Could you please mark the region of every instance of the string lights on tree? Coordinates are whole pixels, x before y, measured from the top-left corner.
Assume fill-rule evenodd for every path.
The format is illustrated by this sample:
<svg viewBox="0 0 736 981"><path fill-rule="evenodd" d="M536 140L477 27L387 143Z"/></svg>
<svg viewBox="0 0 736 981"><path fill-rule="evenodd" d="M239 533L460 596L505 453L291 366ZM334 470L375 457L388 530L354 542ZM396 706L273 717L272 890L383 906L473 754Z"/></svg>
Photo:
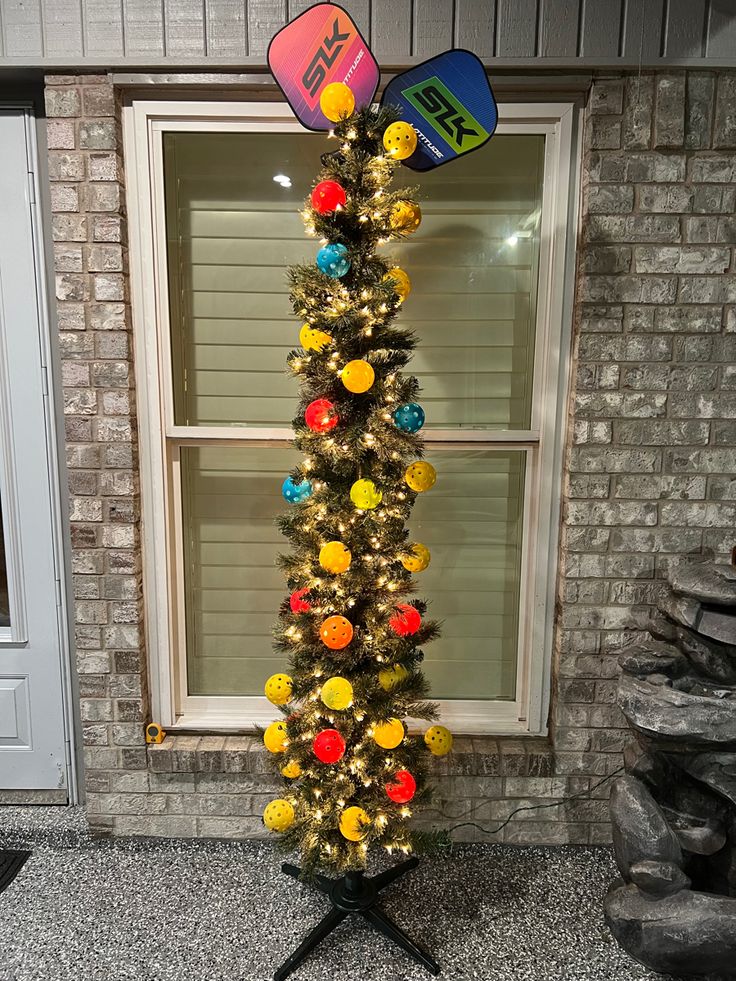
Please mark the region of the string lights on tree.
<svg viewBox="0 0 736 981"><path fill-rule="evenodd" d="M322 91L322 110L333 122L337 149L322 156L323 168L301 214L308 232L321 240L313 263L290 268L290 296L295 314L301 319L300 348L288 356L288 367L300 383L300 402L294 423L295 443L304 459L284 481L281 493L290 507L279 523L293 550L279 559L291 592L281 608L275 647L288 658L289 669L266 680L265 694L284 714L264 732L264 742L286 783L282 797L267 804L263 821L282 838L284 847L301 851L303 869L363 870L371 845L408 854L425 846L428 835L411 828L411 810L428 800L427 760L450 751L452 738L442 725L415 733L418 720L434 721L436 715L421 668L424 645L438 635L438 623L426 617L426 603L414 598L414 576L429 566L430 550L411 539L406 526L417 496L431 489L437 477L433 466L422 459L421 428L425 419L416 378L405 372L415 343L413 333L393 323L411 292L410 277L382 252L382 246L412 234L420 227L421 210L409 193L391 188L395 165L415 150L417 133L389 107L356 109L349 87L336 83Z"/></svg>

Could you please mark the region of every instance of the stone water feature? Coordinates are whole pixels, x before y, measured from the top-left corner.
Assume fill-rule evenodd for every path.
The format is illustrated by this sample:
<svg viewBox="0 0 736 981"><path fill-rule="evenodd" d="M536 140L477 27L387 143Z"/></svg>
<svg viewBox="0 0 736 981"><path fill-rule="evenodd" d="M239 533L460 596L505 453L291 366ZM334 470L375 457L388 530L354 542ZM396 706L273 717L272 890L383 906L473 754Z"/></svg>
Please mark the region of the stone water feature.
<svg viewBox="0 0 736 981"><path fill-rule="evenodd" d="M637 738L625 753L626 773L613 787L611 801L614 847L622 879L615 882L605 900L606 921L619 943L634 957L656 971L678 975L718 975L736 978L736 567L694 562L674 569L669 575L669 590L657 613L645 626L653 640L628 649L620 656L621 674L617 699Z"/></svg>

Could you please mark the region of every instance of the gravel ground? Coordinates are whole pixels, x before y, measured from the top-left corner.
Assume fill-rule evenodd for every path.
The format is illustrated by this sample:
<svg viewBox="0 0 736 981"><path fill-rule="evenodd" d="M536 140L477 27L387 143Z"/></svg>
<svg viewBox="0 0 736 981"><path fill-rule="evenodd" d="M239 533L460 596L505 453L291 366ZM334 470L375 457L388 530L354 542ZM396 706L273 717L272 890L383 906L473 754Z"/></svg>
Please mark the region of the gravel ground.
<svg viewBox="0 0 736 981"><path fill-rule="evenodd" d="M0 807L0 847L32 846L33 854L15 881L0 896L0 980L11 981L265 981L329 907L326 898L280 873L280 859L267 843L128 839L90 840L81 809ZM386 911L436 956L446 981L527 981L625 981L629 979L662 979L630 959L614 942L602 921L601 900L616 872L608 848L462 845L445 858L429 860L384 892ZM293 976L296 981L426 981L431 976L357 917L350 917Z"/></svg>

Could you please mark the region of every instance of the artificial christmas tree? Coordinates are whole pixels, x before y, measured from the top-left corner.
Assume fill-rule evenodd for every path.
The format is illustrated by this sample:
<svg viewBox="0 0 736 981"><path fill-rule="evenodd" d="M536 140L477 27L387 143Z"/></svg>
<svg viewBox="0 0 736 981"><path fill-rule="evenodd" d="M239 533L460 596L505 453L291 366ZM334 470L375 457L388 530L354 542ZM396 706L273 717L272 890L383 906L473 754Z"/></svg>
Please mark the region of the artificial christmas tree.
<svg viewBox="0 0 736 981"><path fill-rule="evenodd" d="M294 550L280 559L291 594L281 608L275 647L288 657L289 670L266 681L266 694L285 716L267 728L263 741L288 784L282 798L267 805L264 821L282 836L284 847L302 852L302 870L333 898L333 920L318 927L276 977L283 977L348 912L361 912L434 971L437 965L397 929L374 903L377 891L416 862L411 861L371 881L361 876L371 845L406 854L423 848L431 836L410 827L412 808L428 800L427 758L449 752L452 736L440 725L412 736L406 720L434 720L436 707L426 701L427 685L420 669L423 645L438 635L438 623L425 617L426 603L405 598L414 592L412 574L423 571L431 561L427 547L411 541L406 527L416 496L430 489L437 478L433 466L423 460L419 431L424 421L416 378L403 374L416 340L410 331L392 325L411 288L409 276L376 251L380 246L416 231L422 217L418 205L403 191L390 190L394 167L416 146L416 133L389 107L354 110L348 86L331 86L324 112L336 121L337 149L322 156L323 168L303 215L308 233L323 239L314 264L292 267L290 275L293 310L304 322L300 335L302 349L289 354L288 366L301 383L301 400L294 423L295 443L305 459L284 481L282 492L290 507L280 523ZM315 871L319 868L346 873L333 883ZM300 874L294 866L283 866L292 875Z"/></svg>

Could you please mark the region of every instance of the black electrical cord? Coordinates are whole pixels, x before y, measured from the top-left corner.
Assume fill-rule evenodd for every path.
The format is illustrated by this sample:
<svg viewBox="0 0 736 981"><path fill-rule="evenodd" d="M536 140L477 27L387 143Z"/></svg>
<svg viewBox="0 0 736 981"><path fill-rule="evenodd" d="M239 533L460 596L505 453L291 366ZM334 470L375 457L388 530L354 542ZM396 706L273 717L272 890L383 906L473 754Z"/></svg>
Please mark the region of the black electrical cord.
<svg viewBox="0 0 736 981"><path fill-rule="evenodd" d="M481 825L472 821L462 822L447 829L447 834L464 827L473 827L486 834L497 834L510 823L513 817L520 812L557 807L574 800L581 799L592 799L590 796L593 791L604 784L626 768L621 766L583 792L548 803L518 807L495 829L485 828Z"/></svg>

